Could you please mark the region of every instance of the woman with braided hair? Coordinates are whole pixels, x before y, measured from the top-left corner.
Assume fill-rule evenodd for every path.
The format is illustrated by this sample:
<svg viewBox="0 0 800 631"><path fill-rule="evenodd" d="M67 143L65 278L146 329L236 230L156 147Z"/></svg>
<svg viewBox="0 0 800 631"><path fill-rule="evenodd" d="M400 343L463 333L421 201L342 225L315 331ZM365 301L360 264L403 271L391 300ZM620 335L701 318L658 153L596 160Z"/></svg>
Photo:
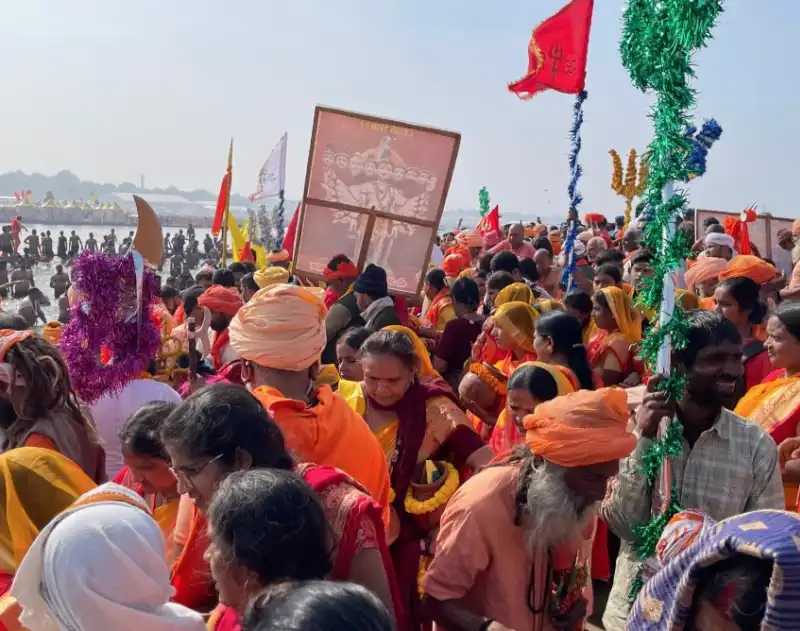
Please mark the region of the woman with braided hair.
<svg viewBox="0 0 800 631"><path fill-rule="evenodd" d="M29 331L13 331L5 329L0 331L0 396L0 453L19 447L40 447L58 452L76 462L90 478L98 483L105 482L105 454L99 443L96 430L90 418L84 414L72 389L67 367L58 350L45 340Z"/></svg>

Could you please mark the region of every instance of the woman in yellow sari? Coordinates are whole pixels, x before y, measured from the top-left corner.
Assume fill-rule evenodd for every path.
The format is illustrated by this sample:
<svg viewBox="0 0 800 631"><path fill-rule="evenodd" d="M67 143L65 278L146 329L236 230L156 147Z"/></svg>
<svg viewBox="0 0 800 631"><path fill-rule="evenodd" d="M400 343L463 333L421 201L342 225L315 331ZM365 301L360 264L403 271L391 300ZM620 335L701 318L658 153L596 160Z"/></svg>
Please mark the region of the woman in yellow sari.
<svg viewBox="0 0 800 631"><path fill-rule="evenodd" d="M733 411L757 424L779 444L785 440L800 435L800 302L787 302L777 308L766 323L767 338L764 344L774 369L760 384L750 388ZM784 488L787 510L796 510L800 477L787 468L783 475Z"/></svg>
<svg viewBox="0 0 800 631"><path fill-rule="evenodd" d="M503 288L496 296L494 303L496 309L507 303L512 302L524 302L532 305L534 300L534 296L532 291L525 283L517 282Z"/></svg>
<svg viewBox="0 0 800 631"><path fill-rule="evenodd" d="M426 460L450 460L459 471L465 467L475 470L491 461L493 453L476 433L461 407L457 396L433 368L422 343L413 332L407 329L392 327L396 330L381 330L369 337L360 348L359 355L365 378L361 383L341 382L339 393L366 421L384 449L389 465L392 489L394 493L390 551L401 591L404 610L416 624L421 620L420 602L417 591L417 578L422 544L428 534L406 508L412 482L418 482Z"/></svg>
<svg viewBox="0 0 800 631"><path fill-rule="evenodd" d="M631 345L642 343L641 317L634 312L630 299L621 288L607 286L594 294L592 314L596 328L586 348L590 363L595 373L602 381L605 386L611 386L619 384L633 371L632 364L633 355Z"/></svg>
<svg viewBox="0 0 800 631"><path fill-rule="evenodd" d="M174 404L162 402L152 402L144 405L131 415L119 432L122 454L126 465L113 481L136 492L145 499L162 531L165 539L166 562L169 566L174 559L174 542L173 537L178 514L180 495L177 488L178 482L170 467L170 459L160 439L161 424L177 406Z"/></svg>
<svg viewBox="0 0 800 631"><path fill-rule="evenodd" d="M51 520L68 507L81 495L95 487L95 483L72 461L53 450L31 447L21 447L0 454L0 631L18 631L22 629L18 621L20 610L13 598L7 594L19 565L38 534Z"/></svg>
<svg viewBox="0 0 800 631"><path fill-rule="evenodd" d="M508 353L505 359L494 365L505 377L509 377L514 370L522 363L536 359L533 343L535 332L535 323L540 314L530 304L519 301L512 301L501 305L494 314L493 318L495 324L493 334L499 348Z"/></svg>
<svg viewBox="0 0 800 631"><path fill-rule="evenodd" d="M371 423L367 416L382 417L380 408L371 412L368 398L365 393L365 383L342 380L339 384L339 393L355 411L367 420L389 460L395 448L397 432L397 419L394 414L390 423L381 422ZM428 384L444 390L449 390L448 384L435 369L429 354L424 344L414 331L400 325L386 326L382 331L400 334L411 342L416 364L416 376L421 383ZM456 404L450 404L447 396L431 398L429 413L434 425L438 425L441 418L449 418L448 422L443 424L441 429L447 430L462 423L460 418L463 414ZM432 432L428 444L421 447L420 462L424 462L442 442L435 440Z"/></svg>

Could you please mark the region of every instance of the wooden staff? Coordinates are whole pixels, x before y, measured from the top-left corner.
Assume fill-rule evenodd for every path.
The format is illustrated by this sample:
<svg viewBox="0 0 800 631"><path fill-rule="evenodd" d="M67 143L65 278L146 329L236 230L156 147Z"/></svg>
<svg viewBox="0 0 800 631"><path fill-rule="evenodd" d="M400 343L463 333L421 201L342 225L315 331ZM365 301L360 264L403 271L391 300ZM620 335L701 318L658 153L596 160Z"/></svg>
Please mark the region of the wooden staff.
<svg viewBox="0 0 800 631"><path fill-rule="evenodd" d="M194 317L189 316L187 320L189 355L189 367L188 371L189 383L193 383L193 382L197 375L197 365L196 336L195 321Z"/></svg>

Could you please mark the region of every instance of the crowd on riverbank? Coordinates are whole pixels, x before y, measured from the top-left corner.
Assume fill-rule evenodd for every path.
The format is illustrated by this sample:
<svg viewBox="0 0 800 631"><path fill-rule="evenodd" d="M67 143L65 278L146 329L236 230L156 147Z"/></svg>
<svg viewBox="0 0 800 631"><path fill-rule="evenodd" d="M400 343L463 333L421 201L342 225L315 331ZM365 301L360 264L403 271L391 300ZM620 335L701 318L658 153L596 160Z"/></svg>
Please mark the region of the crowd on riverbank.
<svg viewBox="0 0 800 631"><path fill-rule="evenodd" d="M567 226L510 224L498 232L465 231L441 235L418 302L390 295L389 270L370 264L361 270L344 254L329 260L322 287L293 273L289 251L274 250L261 270L247 260L220 266L219 247L209 236L200 248L193 231L165 237L161 270L147 270L112 294L85 281L129 257L133 233L116 244L116 234L67 247L51 283L55 300L64 301L63 322L48 322L40 335L11 314L0 315L0 630L210 629L214 631L292 629L412 630L435 624L454 631L582 629L596 609L593 594L600 583L612 586L602 620L606 629L791 629L798 623L800 437L800 220L778 240L797 265L790 277L756 254L738 254L744 244L713 220L697 236L688 220L676 227L695 247L674 279L689 346L673 349L672 360L685 378L681 397L669 398L658 387L662 379L638 359L644 333L659 323L638 301L655 271L641 228L592 215L578 229L571 280L563 272ZM62 254L19 224L9 231L13 258L22 242L27 250L12 276L30 259ZM91 328L115 320L113 332ZM99 309L107 295L118 301Z"/></svg>

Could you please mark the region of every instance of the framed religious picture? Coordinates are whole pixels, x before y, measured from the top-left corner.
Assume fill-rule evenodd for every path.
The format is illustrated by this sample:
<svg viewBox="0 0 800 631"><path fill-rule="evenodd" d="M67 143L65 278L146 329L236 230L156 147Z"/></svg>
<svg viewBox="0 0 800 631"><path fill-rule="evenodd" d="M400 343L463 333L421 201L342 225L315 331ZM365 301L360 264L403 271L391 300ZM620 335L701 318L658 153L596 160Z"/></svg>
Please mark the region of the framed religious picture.
<svg viewBox="0 0 800 631"><path fill-rule="evenodd" d="M386 269L391 293L419 296L443 211L460 143L461 134L372 116L318 106L315 113L306 177L292 270L300 275L319 280L328 261L337 254L347 254L361 271L370 262Z"/></svg>

